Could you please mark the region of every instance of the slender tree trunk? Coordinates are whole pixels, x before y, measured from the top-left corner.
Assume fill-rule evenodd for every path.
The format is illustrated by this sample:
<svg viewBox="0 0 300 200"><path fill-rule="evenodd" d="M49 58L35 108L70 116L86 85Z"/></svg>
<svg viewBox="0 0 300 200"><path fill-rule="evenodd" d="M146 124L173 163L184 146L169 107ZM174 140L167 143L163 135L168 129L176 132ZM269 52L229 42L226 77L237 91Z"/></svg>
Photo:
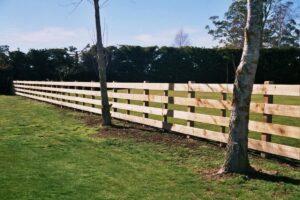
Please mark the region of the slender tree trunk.
<svg viewBox="0 0 300 200"><path fill-rule="evenodd" d="M97 42L96 46L97 50L97 58L99 75L100 83L101 94L102 108L102 113L103 123L101 123L105 126L110 126L111 124L111 120L110 107L108 97L107 89L106 72L106 61L102 39L101 30L100 17L99 0L94 0L95 16L96 27L97 37Z"/></svg>
<svg viewBox="0 0 300 200"><path fill-rule="evenodd" d="M259 56L259 52L261 41L262 10L262 0L247 0L247 7L248 13L247 18L247 22L245 30L245 36L243 52L241 60L236 72L236 79L235 77L233 96L232 109L229 129L229 135L225 160L223 167L220 169L219 174L226 173L248 173L251 169L249 162L247 148L248 150L248 134L249 112L250 102Z"/></svg>

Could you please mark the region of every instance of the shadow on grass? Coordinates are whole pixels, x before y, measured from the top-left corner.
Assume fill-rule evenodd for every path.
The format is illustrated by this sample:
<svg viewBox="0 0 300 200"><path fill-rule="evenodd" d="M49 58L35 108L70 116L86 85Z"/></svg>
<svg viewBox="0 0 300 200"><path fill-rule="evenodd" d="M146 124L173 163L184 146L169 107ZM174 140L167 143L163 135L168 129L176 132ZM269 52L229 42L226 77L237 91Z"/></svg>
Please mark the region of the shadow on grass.
<svg viewBox="0 0 300 200"><path fill-rule="evenodd" d="M253 171L247 176L251 179L263 180L265 181L279 183L283 183L296 185L300 185L300 179L298 179L290 177L278 175L274 175L259 171Z"/></svg>
<svg viewBox="0 0 300 200"><path fill-rule="evenodd" d="M132 124L128 126L124 125L112 124L110 128L113 128L123 130L132 130L134 129L138 131L142 131L155 133L159 131L153 128L150 128L146 126L138 125L133 126Z"/></svg>

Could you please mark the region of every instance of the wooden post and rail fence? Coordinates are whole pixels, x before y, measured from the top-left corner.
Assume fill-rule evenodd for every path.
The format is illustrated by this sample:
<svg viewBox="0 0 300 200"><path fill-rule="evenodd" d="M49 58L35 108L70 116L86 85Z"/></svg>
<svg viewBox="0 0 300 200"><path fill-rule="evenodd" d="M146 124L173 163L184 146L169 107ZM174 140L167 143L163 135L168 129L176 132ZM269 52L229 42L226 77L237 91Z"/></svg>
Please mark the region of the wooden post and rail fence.
<svg viewBox="0 0 300 200"><path fill-rule="evenodd" d="M111 114L113 118L129 121L183 134L190 136L202 138L225 144L229 135L225 132L229 125L229 114L231 107L230 95L232 96L233 84L203 84L191 82L185 83L151 83L147 82L139 83L108 82L108 93L112 107ZM296 98L300 102L300 85L277 85L270 82L265 82L265 84L255 84L253 88L253 95L262 97L263 101L259 102L252 101L250 107L251 114L256 115L256 121L252 120L249 121L249 130L254 136L249 138L248 145L249 149L259 151L263 157L272 154L297 160L300 160L300 145L292 146L280 143L280 138L293 140L293 144L300 144L300 104L296 105L274 104L273 99L274 96L282 98ZM98 82L63 82L41 81L14 81L15 94L21 96L65 107L71 108L96 114L101 114L100 87ZM273 116L277 116L298 121L292 125L287 123L281 124L272 122ZM208 128L211 126L216 128Z"/></svg>

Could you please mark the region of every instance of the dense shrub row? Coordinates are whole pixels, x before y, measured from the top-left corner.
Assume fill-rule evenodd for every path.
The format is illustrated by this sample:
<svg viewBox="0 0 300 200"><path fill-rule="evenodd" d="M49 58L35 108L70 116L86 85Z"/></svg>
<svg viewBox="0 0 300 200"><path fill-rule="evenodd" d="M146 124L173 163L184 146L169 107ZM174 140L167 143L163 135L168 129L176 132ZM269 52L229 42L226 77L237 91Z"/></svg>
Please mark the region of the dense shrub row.
<svg viewBox="0 0 300 200"><path fill-rule="evenodd" d="M160 48L154 47L143 48L139 47L134 47L122 46L118 48L112 46L109 50L112 56L108 71L109 80L124 81L140 81L147 80L151 82L186 82L190 80L203 83L232 83L234 80L235 70L239 63L242 51L238 49L209 49L186 47L188 48L176 48L164 47ZM267 80L271 80L276 83L291 84L299 84L300 80L300 48L289 48L287 49L265 49L261 50L261 56L259 62L258 71L256 77L256 83L261 83Z"/></svg>
<svg viewBox="0 0 300 200"><path fill-rule="evenodd" d="M108 81L131 82L140 82L146 80L152 82L186 82L190 80L203 83L232 83L234 80L234 73L240 59L242 51L239 49L210 49L190 47L181 48L165 47L160 47L119 46L117 47L107 47L108 73ZM0 68L0 90L2 93L10 88L9 84L12 79L25 80L39 80L94 81L98 80L96 60L95 57L95 46L81 51L78 55L74 49L54 49L30 50L27 54L19 51L8 52L8 67ZM278 84L299 84L300 80L300 48L288 48L286 49L262 49L256 79L256 83L261 83L266 80L271 80Z"/></svg>

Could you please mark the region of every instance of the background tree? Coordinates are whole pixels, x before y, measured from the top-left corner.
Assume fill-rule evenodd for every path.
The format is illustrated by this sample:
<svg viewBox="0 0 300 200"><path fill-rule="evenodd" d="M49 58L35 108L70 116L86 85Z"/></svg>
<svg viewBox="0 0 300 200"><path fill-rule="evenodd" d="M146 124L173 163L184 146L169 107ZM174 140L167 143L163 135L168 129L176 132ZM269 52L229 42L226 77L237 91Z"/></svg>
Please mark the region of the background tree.
<svg viewBox="0 0 300 200"><path fill-rule="evenodd" d="M247 22L244 30L245 38L242 57L236 72L236 76L234 84L232 107L229 129L229 135L224 165L219 172L220 174L229 172L238 173L248 173L251 169L248 157L248 134L249 112L251 97L259 56L259 52L261 43L262 29L263 5L261 0L247 0Z"/></svg>
<svg viewBox="0 0 300 200"><path fill-rule="evenodd" d="M269 47L288 47L290 46L299 47L300 43L300 34L299 25L296 21L298 16L294 13L293 6L293 2L288 1L284 3L278 3L274 5L270 13L270 17L266 19L264 31L264 38L263 42L264 46Z"/></svg>
<svg viewBox="0 0 300 200"><path fill-rule="evenodd" d="M9 51L9 46L7 45L0 45L0 53L8 53Z"/></svg>
<svg viewBox="0 0 300 200"><path fill-rule="evenodd" d="M183 31L185 30L181 29L176 33L174 41L174 46L177 47L185 47L190 45L190 41L188 33L187 33Z"/></svg>
<svg viewBox="0 0 300 200"><path fill-rule="evenodd" d="M13 68L10 66L9 62L9 58L8 54L9 52L9 47L6 45L1 45L0 48L0 94L12 94L12 79Z"/></svg>
<svg viewBox="0 0 300 200"><path fill-rule="evenodd" d="M297 23L298 16L295 9L293 9L293 1L277 0L262 0L263 4L262 41L262 46L265 47L289 47L287 46L299 47L300 43L299 42L299 23ZM246 0L233 0L233 1L228 10L225 14L222 21L218 16L214 16L210 17L215 28L214 29L206 26L209 34L213 36L214 39L219 40L219 43L227 47L242 48L243 46L244 35L243 34L243 28L246 23Z"/></svg>
<svg viewBox="0 0 300 200"><path fill-rule="evenodd" d="M102 125L107 126L111 125L111 119L110 108L107 90L107 82L106 73L107 63L105 50L103 46L100 18L99 0L94 0L95 17L96 29L97 41L96 45L97 53L97 59L99 75L100 85L101 94L102 110L102 116L103 120Z"/></svg>

